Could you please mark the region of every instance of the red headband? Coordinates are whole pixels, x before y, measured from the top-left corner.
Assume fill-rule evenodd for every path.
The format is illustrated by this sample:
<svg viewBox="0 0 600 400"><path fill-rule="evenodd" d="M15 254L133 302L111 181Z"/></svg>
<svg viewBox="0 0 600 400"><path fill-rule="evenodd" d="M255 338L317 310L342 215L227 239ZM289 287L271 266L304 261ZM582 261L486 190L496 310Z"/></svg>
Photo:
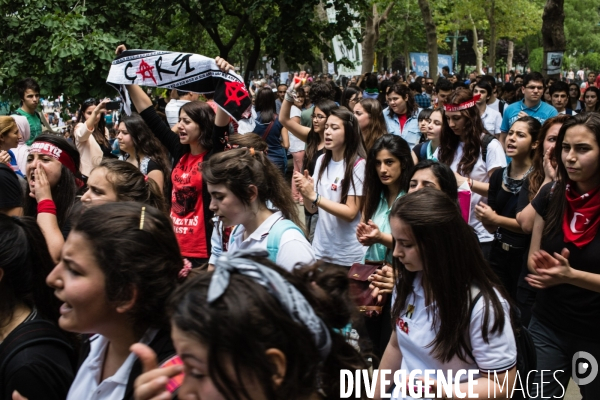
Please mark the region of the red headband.
<svg viewBox="0 0 600 400"><path fill-rule="evenodd" d="M47 155L59 161L63 165L67 168L75 175L76 171L75 164L72 158L64 151L53 144L48 142L38 141L32 144L29 151L30 153Z"/></svg>
<svg viewBox="0 0 600 400"><path fill-rule="evenodd" d="M458 111L465 110L475 106L476 102L480 99L481 95L477 93L473 98L462 103L457 105L449 104L444 104L444 107L445 111L453 112Z"/></svg>

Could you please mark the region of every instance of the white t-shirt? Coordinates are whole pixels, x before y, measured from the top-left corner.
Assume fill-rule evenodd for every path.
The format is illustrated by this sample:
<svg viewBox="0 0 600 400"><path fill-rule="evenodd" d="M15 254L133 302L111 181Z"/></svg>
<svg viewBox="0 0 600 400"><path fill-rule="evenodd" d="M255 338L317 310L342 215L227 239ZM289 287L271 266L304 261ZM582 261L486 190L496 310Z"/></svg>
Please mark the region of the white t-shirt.
<svg viewBox="0 0 600 400"><path fill-rule="evenodd" d="M562 115L566 114L566 109L557 113L560 115ZM573 109L572 112L570 115L577 115L577 114Z"/></svg>
<svg viewBox="0 0 600 400"><path fill-rule="evenodd" d="M349 266L362 261L367 248L361 245L356 238L356 229L361 217L360 211L352 222L347 222L325 211L320 208L314 238L312 242L316 258L340 265ZM313 178L315 183L315 191L325 198L335 202L341 202L341 188L345 170L345 164L343 160L338 162L330 161L320 180L318 178L320 167L325 155L321 155L316 162ZM365 160L361 160L353 167L355 187L350 183L348 196L362 196L365 171Z"/></svg>
<svg viewBox="0 0 600 400"><path fill-rule="evenodd" d="M489 182L488 170L489 171L495 168L507 166L505 154L501 144L498 140L492 140L487 147L486 161L484 164L481 152L469 177L478 182ZM484 243L493 241L494 236L488 232L480 221L476 219L475 212L475 207L481 200L486 204L488 199L472 191L471 198L471 207L469 219L469 224L475 230L480 242ZM455 153L454 159L451 165L451 169L456 172L463 153L464 143L460 142ZM439 146L434 153L434 157L438 158Z"/></svg>
<svg viewBox="0 0 600 400"><path fill-rule="evenodd" d="M305 150L305 142L297 138L292 132L288 130L290 146L288 150L291 153L293 153ZM301 117L301 110L297 107L293 105L290 114L290 118Z"/></svg>
<svg viewBox="0 0 600 400"><path fill-rule="evenodd" d="M276 264L285 269L291 272L298 264L307 265L313 264L316 260L314 252L310 244L304 235L295 229L288 229L282 234L279 245L279 250L276 259ZM232 234L229 247L227 252L232 252L241 249L261 248L266 250L268 241L269 232L274 224L278 221L284 218L281 212L277 211L261 224L249 237L243 240L245 229L243 225L239 225Z"/></svg>
<svg viewBox="0 0 600 400"><path fill-rule="evenodd" d="M124 397L131 370L137 357L134 353L130 353L125 361L113 376L107 378L100 383L105 356L109 343L108 339L100 334L96 334L90 340L90 352L80 367L67 395L67 400L78 400L82 399L91 400L110 400L121 399ZM158 332L158 329L148 329L139 343L150 344Z"/></svg>
<svg viewBox="0 0 600 400"><path fill-rule="evenodd" d="M165 108L165 112L167 120L171 128L178 123L179 115L179 111L181 107L185 104L189 102L189 100L183 100L171 99Z"/></svg>
<svg viewBox="0 0 600 400"><path fill-rule="evenodd" d="M484 127L489 133L494 134L501 134L502 116L498 111L493 109L488 105L485 111L481 116Z"/></svg>
<svg viewBox="0 0 600 400"><path fill-rule="evenodd" d="M439 327L433 325L433 316L435 312L435 303L426 306L424 290L422 284L422 271L416 275L413 285L414 292L410 294L405 308L395 322L395 327L399 346L402 356L401 369L405 371L407 378L411 371L419 369L423 371L427 369L440 370L447 376L447 371L451 370L452 379L460 369L474 369L503 372L516 365L517 355L516 343L510 320L509 304L497 291L496 293L504 310L505 320L502 332L488 333L489 344L485 342L482 336L482 331L484 311L484 301L481 297L474 306L471 316L469 331L469 337L471 345L471 352L475 360L468 358L471 362L464 362L456 355L448 362L444 362L436 358L431 354L432 348L428 346L434 339ZM490 305L488 332L492 329L494 318L494 312ZM392 399L398 399L403 398L398 386L392 393ZM395 302L395 291L391 303ZM467 376L463 375L461 380L466 380ZM407 312L410 306L412 313ZM475 380L480 376L475 375Z"/></svg>

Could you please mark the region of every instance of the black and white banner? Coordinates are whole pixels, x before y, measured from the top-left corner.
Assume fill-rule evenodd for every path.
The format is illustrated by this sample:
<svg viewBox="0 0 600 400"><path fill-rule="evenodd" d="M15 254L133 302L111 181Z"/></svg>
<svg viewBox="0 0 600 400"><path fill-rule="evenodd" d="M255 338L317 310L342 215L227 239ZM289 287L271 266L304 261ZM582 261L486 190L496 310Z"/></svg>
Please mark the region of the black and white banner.
<svg viewBox="0 0 600 400"><path fill-rule="evenodd" d="M164 51L144 50L125 50L113 61L107 79L107 83L115 87L121 94L124 101L124 107L127 114L131 113L129 106L129 95L124 85L136 84L143 86L158 87L198 93L214 93L214 102L236 120L250 116L251 100L242 78L232 71L225 73L218 68L214 59L196 54Z"/></svg>

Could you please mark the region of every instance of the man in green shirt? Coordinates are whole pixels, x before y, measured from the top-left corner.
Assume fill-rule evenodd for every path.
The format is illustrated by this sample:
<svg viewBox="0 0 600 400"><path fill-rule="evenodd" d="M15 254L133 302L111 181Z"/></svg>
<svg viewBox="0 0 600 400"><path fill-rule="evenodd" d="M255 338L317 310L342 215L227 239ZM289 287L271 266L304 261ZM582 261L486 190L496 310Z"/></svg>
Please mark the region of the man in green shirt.
<svg viewBox="0 0 600 400"><path fill-rule="evenodd" d="M35 138L40 135L44 131L48 131L51 133L55 133L51 128L43 114L37 111L40 98L40 88L38 83L32 78L27 78L17 83L16 88L22 103L22 106L16 112L16 114L21 115L27 118L30 127L31 137L26 143L29 147Z"/></svg>

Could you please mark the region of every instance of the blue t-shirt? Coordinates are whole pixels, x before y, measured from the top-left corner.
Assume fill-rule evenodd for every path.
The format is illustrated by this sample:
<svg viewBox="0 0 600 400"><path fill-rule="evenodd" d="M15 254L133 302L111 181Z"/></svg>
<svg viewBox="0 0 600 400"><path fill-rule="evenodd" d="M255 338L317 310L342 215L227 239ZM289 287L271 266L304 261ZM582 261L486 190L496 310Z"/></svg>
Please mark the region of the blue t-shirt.
<svg viewBox="0 0 600 400"><path fill-rule="evenodd" d="M507 133L512 125L518 118L518 114L522 111L526 112L530 116L538 120L542 124L548 119L559 114L554 107L542 101L541 101L535 106L530 108L526 107L523 99L506 107L504 111L501 128L501 132Z"/></svg>

